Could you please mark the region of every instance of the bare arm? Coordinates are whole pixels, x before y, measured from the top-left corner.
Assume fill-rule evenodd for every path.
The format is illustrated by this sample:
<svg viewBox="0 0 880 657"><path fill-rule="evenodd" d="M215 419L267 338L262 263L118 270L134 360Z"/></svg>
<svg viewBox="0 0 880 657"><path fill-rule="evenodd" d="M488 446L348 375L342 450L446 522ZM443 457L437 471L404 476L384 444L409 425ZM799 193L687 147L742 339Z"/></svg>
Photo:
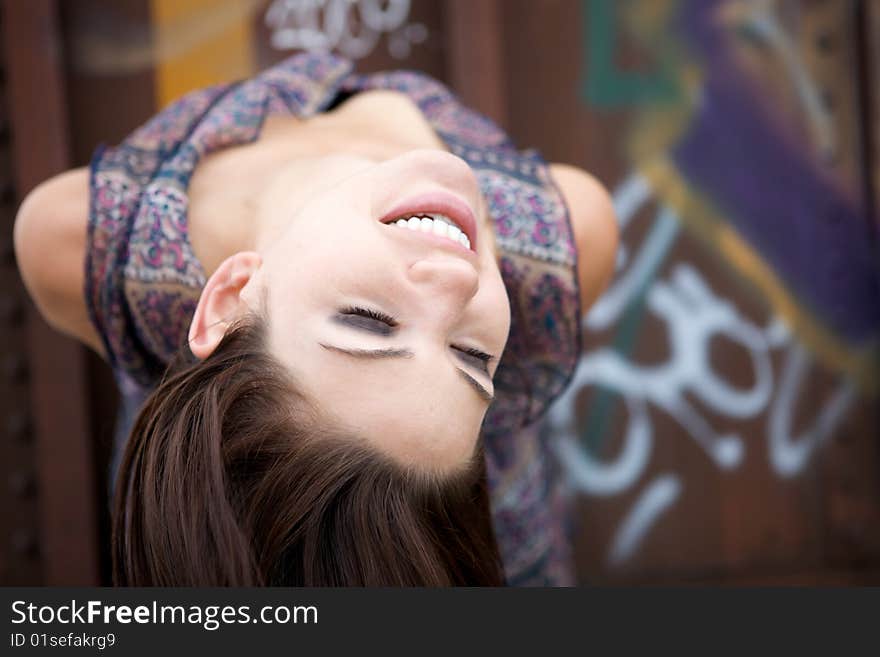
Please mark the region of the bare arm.
<svg viewBox="0 0 880 657"><path fill-rule="evenodd" d="M582 312L586 312L605 289L613 274L618 242L618 230L611 198L603 186L589 174L574 166L553 163L550 168L552 176L562 192L570 212L579 263L578 274Z"/></svg>
<svg viewBox="0 0 880 657"><path fill-rule="evenodd" d="M103 356L103 345L88 316L84 295L84 274L89 196L87 168L79 168L60 174L39 185L27 195L17 214L14 229L14 246L19 270L25 286L39 311L50 326L81 341Z"/></svg>

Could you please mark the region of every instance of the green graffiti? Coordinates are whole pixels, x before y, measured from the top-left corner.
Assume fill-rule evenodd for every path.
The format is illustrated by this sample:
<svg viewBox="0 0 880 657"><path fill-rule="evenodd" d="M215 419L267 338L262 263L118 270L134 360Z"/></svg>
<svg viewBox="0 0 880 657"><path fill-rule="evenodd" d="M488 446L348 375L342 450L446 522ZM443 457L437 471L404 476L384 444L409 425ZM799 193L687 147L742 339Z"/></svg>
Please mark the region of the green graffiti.
<svg viewBox="0 0 880 657"><path fill-rule="evenodd" d="M624 22L620 15L622 7L631 4L632 0L616 3L612 0L583 0L584 33L587 43L583 51L587 60L582 68L586 73L581 85L583 98L593 105L604 108L615 108L649 104L677 102L681 96L675 75L676 61L673 48L659 45L663 43L658 33L647 49L657 63L657 69L649 72L637 72L621 70L616 65L614 60L620 23ZM658 25L658 31L668 29L664 26Z"/></svg>
<svg viewBox="0 0 880 657"><path fill-rule="evenodd" d="M627 305L622 317L616 328L612 342L612 347L623 359L632 359L633 354L646 311L646 298L651 285L657 277L658 271L675 242L678 226L669 227L668 220L655 222L642 244L659 243L663 246L654 256L652 264L645 272L644 278L637 291ZM596 394L587 410L586 420L580 441L591 455L600 455L611 439L610 426L615 399L619 392L598 384Z"/></svg>

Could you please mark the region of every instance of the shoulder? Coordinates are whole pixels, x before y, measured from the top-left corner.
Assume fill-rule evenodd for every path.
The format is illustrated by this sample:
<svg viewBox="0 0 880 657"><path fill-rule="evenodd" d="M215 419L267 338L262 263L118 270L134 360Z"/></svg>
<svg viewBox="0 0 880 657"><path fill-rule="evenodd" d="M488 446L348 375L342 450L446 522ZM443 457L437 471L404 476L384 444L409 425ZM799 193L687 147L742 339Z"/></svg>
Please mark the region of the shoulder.
<svg viewBox="0 0 880 657"><path fill-rule="evenodd" d="M606 287L613 274L618 242L618 228L612 201L605 187L592 176L578 167L553 162L550 166L550 172L568 207L578 256L578 273L582 313L591 306Z"/></svg>
<svg viewBox="0 0 880 657"><path fill-rule="evenodd" d="M84 267L86 250L89 203L89 173L87 168L79 168L58 175L40 184L27 195L17 212L14 228L14 245L17 263L21 277L27 290L44 319L54 328L83 342L99 353L103 353L101 341L89 319L84 296Z"/></svg>

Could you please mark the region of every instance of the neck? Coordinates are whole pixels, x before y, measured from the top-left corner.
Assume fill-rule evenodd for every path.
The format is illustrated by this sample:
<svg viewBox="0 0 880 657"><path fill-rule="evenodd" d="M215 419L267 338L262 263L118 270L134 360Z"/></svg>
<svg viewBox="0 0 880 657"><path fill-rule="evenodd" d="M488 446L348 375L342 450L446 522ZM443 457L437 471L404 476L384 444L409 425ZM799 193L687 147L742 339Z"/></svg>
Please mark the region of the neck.
<svg viewBox="0 0 880 657"><path fill-rule="evenodd" d="M283 153L284 163L277 171L275 182L281 181L287 200L293 199L293 208L300 207L307 199L335 185L346 168L340 162L346 160L364 160L374 163L383 162L415 149L434 148L447 149L416 105L406 96L398 92L378 90L356 95L332 111L317 115L305 121L283 116L270 116L264 124L261 139L296 145ZM286 226L272 220L263 222L243 222L239 225L252 227L249 243L257 251L271 243ZM273 194L265 188L258 198L253 198L253 206L272 201ZM259 212L258 216L268 217L274 213Z"/></svg>
<svg viewBox="0 0 880 657"><path fill-rule="evenodd" d="M258 141L251 144L225 149L209 156L197 168L190 186L190 234L196 253L209 277L226 257L241 250L258 250L272 242L284 227L280 220L254 219L273 215L260 210L273 198L273 187L278 187L282 176L287 202L302 203L323 186L335 184L333 178L324 175L336 158L354 157L381 162L418 148L447 149L415 104L400 92L377 91L358 94L332 111L304 120L289 116L275 115L266 118Z"/></svg>

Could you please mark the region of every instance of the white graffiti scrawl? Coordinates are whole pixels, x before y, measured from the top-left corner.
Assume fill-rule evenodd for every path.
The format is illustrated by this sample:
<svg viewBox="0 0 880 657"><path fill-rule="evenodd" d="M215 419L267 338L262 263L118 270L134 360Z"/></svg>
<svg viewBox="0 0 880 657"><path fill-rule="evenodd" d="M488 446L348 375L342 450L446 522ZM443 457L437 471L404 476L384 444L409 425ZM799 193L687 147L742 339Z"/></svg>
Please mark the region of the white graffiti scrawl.
<svg viewBox="0 0 880 657"><path fill-rule="evenodd" d="M408 23L411 0L305 0L275 0L268 9L265 16L265 22L272 31L271 43L274 48L281 50L301 49L311 51L328 51L335 50L354 59L366 57L374 50L383 34L388 35L388 51L395 59L404 59L409 56L412 45L425 42L428 37L427 27L420 23Z"/></svg>
<svg viewBox="0 0 880 657"><path fill-rule="evenodd" d="M655 437L649 408L654 407L673 417L717 469L734 470L742 464L748 447L744 436L715 429L702 412L687 400L686 392L700 400L714 415L735 420L757 417L769 409L767 432L768 459L779 476L790 477L800 472L816 449L830 437L856 396L852 385L845 380L818 411L814 422L797 436L792 436L791 420L795 404L812 359L778 316L761 327L743 315L731 300L719 296L691 263L677 261L664 278L656 277L679 233L679 220L671 208L660 205L647 235L632 255L625 245L618 259L616 280L583 320L584 332L609 329L634 305L643 302L648 311L666 325L670 355L664 363L644 365L608 346L583 354L571 385L548 413L546 424L565 474L569 493L612 497L637 487L650 460ZM620 565L632 557L652 527L679 499L685 487L680 475L670 471L648 482L619 526L607 549L608 564ZM582 389L593 385L621 398L628 414L621 447L613 458L606 460L588 449L577 424L575 406ZM735 386L714 368L709 357L710 342L720 335L744 348L754 383L744 388ZM615 192L615 207L622 233L653 196L648 182L636 173L623 182ZM774 374L771 352L786 349L786 358L778 382Z"/></svg>

